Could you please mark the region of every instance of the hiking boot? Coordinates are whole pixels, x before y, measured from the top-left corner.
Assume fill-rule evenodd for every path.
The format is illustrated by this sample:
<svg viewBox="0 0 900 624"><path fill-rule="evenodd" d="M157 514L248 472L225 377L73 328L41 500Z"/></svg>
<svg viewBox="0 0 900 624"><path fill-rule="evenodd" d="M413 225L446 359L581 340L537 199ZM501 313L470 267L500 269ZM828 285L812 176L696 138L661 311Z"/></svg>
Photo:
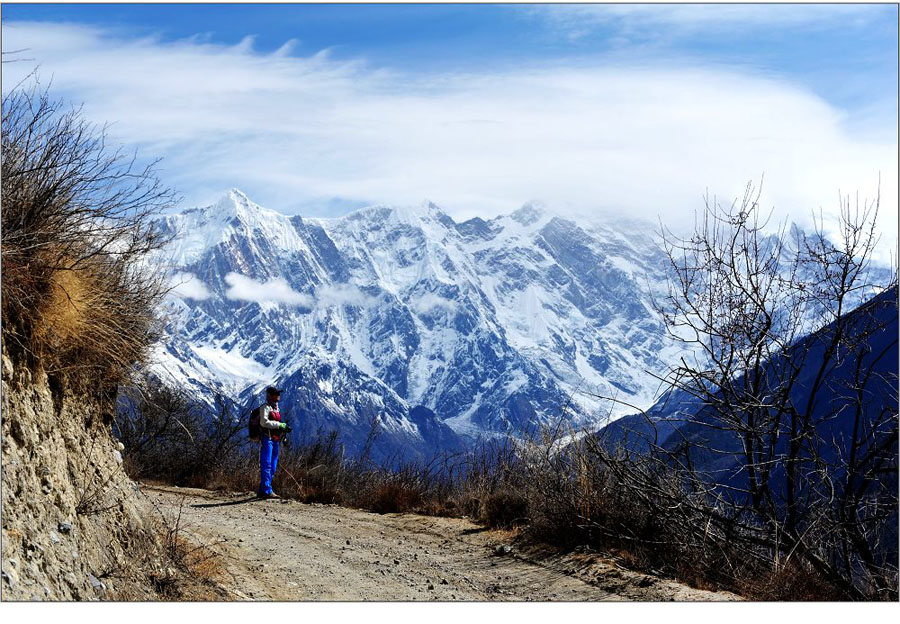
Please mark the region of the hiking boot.
<svg viewBox="0 0 900 624"><path fill-rule="evenodd" d="M279 499L282 498L278 495L273 491L273 492L267 495L267 498L275 499Z"/></svg>

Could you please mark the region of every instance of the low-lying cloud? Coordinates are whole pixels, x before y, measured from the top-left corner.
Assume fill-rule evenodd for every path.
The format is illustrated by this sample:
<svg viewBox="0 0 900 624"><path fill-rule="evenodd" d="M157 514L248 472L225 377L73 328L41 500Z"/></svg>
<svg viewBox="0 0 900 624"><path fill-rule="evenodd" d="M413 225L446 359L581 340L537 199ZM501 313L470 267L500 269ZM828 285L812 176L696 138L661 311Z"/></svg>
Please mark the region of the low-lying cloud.
<svg viewBox="0 0 900 624"><path fill-rule="evenodd" d="M455 302L444 298L434 293L427 293L414 299L410 304L416 312L420 314L426 314L433 313L437 310L444 310L448 312L452 312L456 310L458 306Z"/></svg>
<svg viewBox="0 0 900 624"><path fill-rule="evenodd" d="M55 89L85 103L85 113L97 121L113 121L113 139L140 146L142 154L163 156L164 181L176 186L190 204L209 201L214 190L238 185L263 205L285 212L332 197L375 203L418 204L424 197L435 201L457 219L506 213L535 198L560 211L604 208L655 221L660 214L669 225L690 224L707 188L725 203L740 195L747 181L765 175L763 204L776 207L776 219L790 218L807 227L812 212L838 213L838 191L873 198L881 175L882 229L890 243L896 240L897 148L894 128L873 139L849 134L846 114L809 91L772 76L692 62L640 65L595 61L497 70L415 75L332 58L325 53L305 57L255 52L250 38L233 47L192 40L168 42L151 37L125 38L111 30L63 24L8 22L3 25L4 49L28 48ZM31 69L27 62L4 65L4 88L13 84ZM233 287L240 295L255 296L240 283ZM281 293L289 301L303 299L288 289Z"/></svg>
<svg viewBox="0 0 900 624"><path fill-rule="evenodd" d="M171 294L181 298L200 301L208 299L212 293L203 281L193 274L184 272L180 272L173 275L170 280Z"/></svg>
<svg viewBox="0 0 900 624"><path fill-rule="evenodd" d="M315 305L319 307L340 306L366 307L375 303L375 298L367 294L352 284L339 284L335 285L326 285L318 288L315 292Z"/></svg>
<svg viewBox="0 0 900 624"><path fill-rule="evenodd" d="M237 273L231 272L224 277L228 287L224 294L227 299L264 304L279 304L314 309L338 306L366 307L375 303L376 299L352 284L321 285L312 295L298 292L291 287L285 279L278 277L262 282Z"/></svg>
<svg viewBox="0 0 900 624"><path fill-rule="evenodd" d="M262 304L267 303L274 303L311 308L314 302L313 298L306 294L295 291L290 286L283 278L274 278L264 282L260 282L249 277L232 272L225 275L225 281L228 287L225 293L225 297L232 300L251 302Z"/></svg>

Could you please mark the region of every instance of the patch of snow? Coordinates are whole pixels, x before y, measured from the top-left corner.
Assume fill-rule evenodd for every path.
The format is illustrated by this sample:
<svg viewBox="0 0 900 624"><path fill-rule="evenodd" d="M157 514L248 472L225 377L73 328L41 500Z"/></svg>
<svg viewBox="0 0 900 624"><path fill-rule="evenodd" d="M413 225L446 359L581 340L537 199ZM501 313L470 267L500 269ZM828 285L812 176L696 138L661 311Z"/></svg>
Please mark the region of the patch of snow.
<svg viewBox="0 0 900 624"><path fill-rule="evenodd" d="M197 345L192 348L197 355L206 365L208 370L218 378L234 386L248 385L256 383L260 383L273 378L274 371L254 360L246 357L236 350L227 351L219 347L211 345Z"/></svg>

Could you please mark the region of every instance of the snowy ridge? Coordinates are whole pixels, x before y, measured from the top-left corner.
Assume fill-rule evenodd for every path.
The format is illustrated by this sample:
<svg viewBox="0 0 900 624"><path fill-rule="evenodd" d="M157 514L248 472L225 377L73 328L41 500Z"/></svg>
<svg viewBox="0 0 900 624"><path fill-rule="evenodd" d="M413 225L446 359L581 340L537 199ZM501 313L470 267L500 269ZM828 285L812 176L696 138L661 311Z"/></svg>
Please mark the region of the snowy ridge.
<svg viewBox="0 0 900 624"><path fill-rule="evenodd" d="M657 389L644 371L663 371L675 355L643 291L661 281L661 251L654 245L652 226L631 224L622 230L605 223L576 224L532 203L507 216L457 223L430 201L411 207L371 206L332 220L289 217L259 206L234 189L214 205L167 217L161 225L177 237L162 259L171 261L172 269L201 283L206 297L174 297L167 305L169 333L158 353L158 373L188 385L200 384L248 398L269 383L284 384L286 409L304 430L338 428L353 448L376 425L383 454L401 448L414 456L456 447L473 437L522 433L559 418L568 403L567 417L575 427L629 411L597 396L615 396L633 404L651 406Z"/></svg>

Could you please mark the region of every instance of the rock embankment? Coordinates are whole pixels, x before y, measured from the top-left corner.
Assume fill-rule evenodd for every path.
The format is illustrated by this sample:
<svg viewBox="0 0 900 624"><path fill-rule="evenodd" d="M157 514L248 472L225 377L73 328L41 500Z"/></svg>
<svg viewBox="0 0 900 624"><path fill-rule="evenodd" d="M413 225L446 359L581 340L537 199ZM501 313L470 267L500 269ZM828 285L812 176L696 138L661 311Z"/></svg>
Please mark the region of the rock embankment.
<svg viewBox="0 0 900 624"><path fill-rule="evenodd" d="M2 359L2 579L0 585L3 600L37 600L157 599L158 580L168 576L164 553L154 524L152 507L122 469L121 449L109 432L115 398L84 396L68 391L58 379L14 365L4 352Z"/></svg>

